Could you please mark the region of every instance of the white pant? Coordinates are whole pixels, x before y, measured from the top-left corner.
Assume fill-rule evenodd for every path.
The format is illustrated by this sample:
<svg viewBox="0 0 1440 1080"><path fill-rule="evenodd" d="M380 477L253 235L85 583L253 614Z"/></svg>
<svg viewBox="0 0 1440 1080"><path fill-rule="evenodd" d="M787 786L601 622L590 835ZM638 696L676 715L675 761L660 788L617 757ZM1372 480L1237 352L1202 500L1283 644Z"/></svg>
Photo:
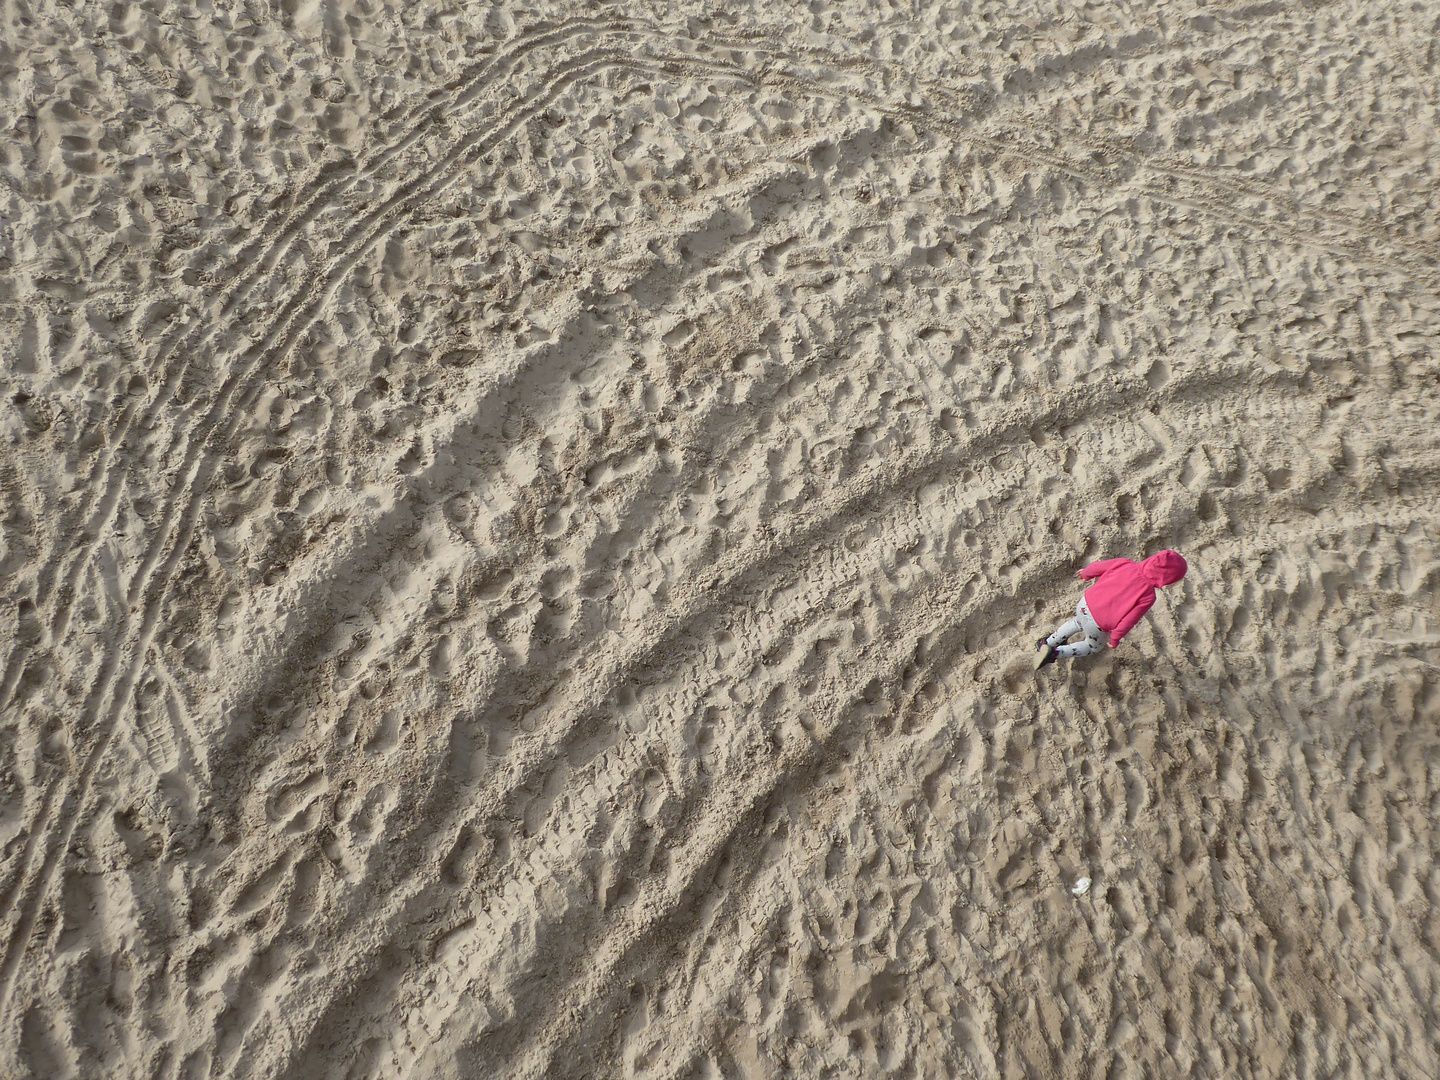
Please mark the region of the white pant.
<svg viewBox="0 0 1440 1080"><path fill-rule="evenodd" d="M1076 607L1076 617L1065 623L1046 639L1047 643L1054 648L1058 658L1065 659L1088 656L1102 649L1104 644L1105 634L1095 622L1083 598ZM1080 632L1085 634L1085 640L1072 645L1061 644Z"/></svg>

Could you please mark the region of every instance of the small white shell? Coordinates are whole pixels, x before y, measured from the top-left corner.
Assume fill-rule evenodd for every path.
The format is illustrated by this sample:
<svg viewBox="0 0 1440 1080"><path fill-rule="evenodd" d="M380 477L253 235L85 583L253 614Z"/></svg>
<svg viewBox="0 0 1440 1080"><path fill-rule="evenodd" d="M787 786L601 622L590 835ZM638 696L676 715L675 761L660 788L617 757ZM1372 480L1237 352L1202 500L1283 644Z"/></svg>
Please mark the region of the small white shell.
<svg viewBox="0 0 1440 1080"><path fill-rule="evenodd" d="M1077 897L1085 895L1089 891L1091 884L1091 879L1087 876L1081 876L1075 883L1071 890L1072 894Z"/></svg>

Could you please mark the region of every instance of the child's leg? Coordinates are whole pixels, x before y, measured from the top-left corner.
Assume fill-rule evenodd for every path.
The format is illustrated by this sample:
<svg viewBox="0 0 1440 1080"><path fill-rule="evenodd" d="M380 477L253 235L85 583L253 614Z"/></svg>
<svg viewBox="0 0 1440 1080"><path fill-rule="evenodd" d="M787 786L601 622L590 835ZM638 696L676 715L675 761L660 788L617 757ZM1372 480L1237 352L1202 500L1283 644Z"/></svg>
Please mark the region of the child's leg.
<svg viewBox="0 0 1440 1080"><path fill-rule="evenodd" d="M1047 639L1047 643L1054 647L1056 658L1067 659L1088 656L1102 649L1104 645L1104 632L1097 626L1082 598L1076 609L1076 617L1068 622ZM1061 644L1071 637L1082 632L1086 640L1072 645Z"/></svg>
<svg viewBox="0 0 1440 1080"><path fill-rule="evenodd" d="M1083 632L1082 625L1078 617L1070 620L1064 624L1046 639L1046 643L1053 647L1059 647L1072 636Z"/></svg>
<svg viewBox="0 0 1440 1080"><path fill-rule="evenodd" d="M1096 624L1083 599L1077 606L1074 624L1077 632L1085 634L1085 640L1073 645L1063 645L1055 650L1057 658L1076 658L1090 655L1102 649L1104 645L1105 633Z"/></svg>
<svg viewBox="0 0 1440 1080"><path fill-rule="evenodd" d="M1085 640L1072 645L1062 645L1055 649L1057 658L1066 659L1088 656L1103 649L1103 639L1098 636L1087 636Z"/></svg>

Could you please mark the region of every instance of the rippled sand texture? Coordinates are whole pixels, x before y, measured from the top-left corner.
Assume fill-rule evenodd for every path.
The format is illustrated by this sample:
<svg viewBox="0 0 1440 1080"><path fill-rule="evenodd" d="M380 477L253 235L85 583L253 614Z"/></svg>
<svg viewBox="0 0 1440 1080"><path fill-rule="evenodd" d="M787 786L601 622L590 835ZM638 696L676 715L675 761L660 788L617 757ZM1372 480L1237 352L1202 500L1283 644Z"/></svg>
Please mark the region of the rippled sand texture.
<svg viewBox="0 0 1440 1080"><path fill-rule="evenodd" d="M1420 4L978 7L967 4L558 5L525 10L439 3L4 3L1 48L0 664L0 1074L35 1078L728 1077L1433 1077L1439 1073L1440 423L1435 10ZM1073 609L1084 562L1170 546L1193 568L1116 652L1032 675L1029 648Z"/></svg>

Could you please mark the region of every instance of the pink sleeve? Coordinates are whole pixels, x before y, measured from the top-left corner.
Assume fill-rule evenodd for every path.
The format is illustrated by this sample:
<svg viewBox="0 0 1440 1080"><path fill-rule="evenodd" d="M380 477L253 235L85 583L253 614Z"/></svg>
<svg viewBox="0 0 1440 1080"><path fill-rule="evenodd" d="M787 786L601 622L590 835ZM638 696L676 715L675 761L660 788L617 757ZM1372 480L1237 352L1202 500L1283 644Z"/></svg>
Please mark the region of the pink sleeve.
<svg viewBox="0 0 1440 1080"><path fill-rule="evenodd" d="M1154 604L1156 593L1152 590L1147 597L1142 598L1121 620L1110 632L1109 644L1112 648L1117 647L1123 637L1132 629Z"/></svg>
<svg viewBox="0 0 1440 1080"><path fill-rule="evenodd" d="M1113 559L1095 562L1084 568L1081 572L1082 579L1090 579L1098 577L1115 567L1131 561L1122 557Z"/></svg>

